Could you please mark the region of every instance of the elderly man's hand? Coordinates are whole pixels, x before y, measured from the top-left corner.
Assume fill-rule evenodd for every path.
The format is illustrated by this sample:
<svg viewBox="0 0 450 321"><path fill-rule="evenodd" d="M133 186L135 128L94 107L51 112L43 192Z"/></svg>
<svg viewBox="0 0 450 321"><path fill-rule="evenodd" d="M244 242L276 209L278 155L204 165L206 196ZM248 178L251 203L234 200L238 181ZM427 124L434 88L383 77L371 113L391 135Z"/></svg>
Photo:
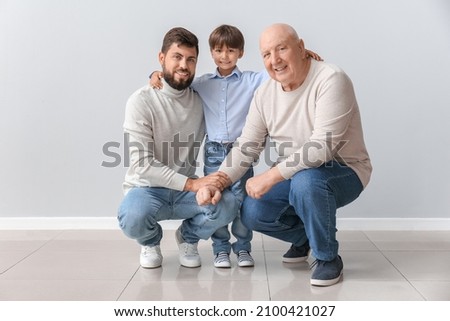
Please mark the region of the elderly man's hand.
<svg viewBox="0 0 450 321"><path fill-rule="evenodd" d="M214 186L208 185L210 186L206 186L202 187L197 191L196 196L197 203L200 205L206 205L210 204L217 205L221 198L221 190L217 188Z"/></svg>
<svg viewBox="0 0 450 321"><path fill-rule="evenodd" d="M246 187L247 195L253 198L259 199L265 194L276 184L284 180L280 173L276 167L275 167L259 175L257 175L247 180Z"/></svg>

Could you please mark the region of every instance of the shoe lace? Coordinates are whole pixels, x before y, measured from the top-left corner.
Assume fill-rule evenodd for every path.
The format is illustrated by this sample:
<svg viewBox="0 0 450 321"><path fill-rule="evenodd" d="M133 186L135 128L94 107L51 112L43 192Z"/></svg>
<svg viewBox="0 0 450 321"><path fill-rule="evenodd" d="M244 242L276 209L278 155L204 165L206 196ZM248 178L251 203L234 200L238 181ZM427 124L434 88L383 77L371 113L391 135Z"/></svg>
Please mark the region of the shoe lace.
<svg viewBox="0 0 450 321"><path fill-rule="evenodd" d="M249 252L245 251L241 250L243 251L239 251L238 256L239 261L249 261L251 260L251 256L250 256Z"/></svg>
<svg viewBox="0 0 450 321"><path fill-rule="evenodd" d="M157 247L151 246L144 246L142 252L143 255L146 256L152 253L158 253L157 249L155 248Z"/></svg>
<svg viewBox="0 0 450 321"><path fill-rule="evenodd" d="M195 244L185 243L184 249L184 253L187 255L196 255L198 254L197 245Z"/></svg>
<svg viewBox="0 0 450 321"><path fill-rule="evenodd" d="M228 253L224 252L219 252L216 257L216 262L220 262L227 261L229 260Z"/></svg>

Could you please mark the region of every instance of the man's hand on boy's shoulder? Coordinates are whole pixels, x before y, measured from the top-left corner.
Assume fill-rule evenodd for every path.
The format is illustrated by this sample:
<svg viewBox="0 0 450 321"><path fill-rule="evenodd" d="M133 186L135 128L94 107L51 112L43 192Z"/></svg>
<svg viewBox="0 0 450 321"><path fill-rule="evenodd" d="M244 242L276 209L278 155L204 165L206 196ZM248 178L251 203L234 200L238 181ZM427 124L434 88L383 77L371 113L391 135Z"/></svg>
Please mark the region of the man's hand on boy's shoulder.
<svg viewBox="0 0 450 321"><path fill-rule="evenodd" d="M308 57L310 57L318 61L323 61L323 59L316 53L310 50L306 49L305 48L307 56Z"/></svg>

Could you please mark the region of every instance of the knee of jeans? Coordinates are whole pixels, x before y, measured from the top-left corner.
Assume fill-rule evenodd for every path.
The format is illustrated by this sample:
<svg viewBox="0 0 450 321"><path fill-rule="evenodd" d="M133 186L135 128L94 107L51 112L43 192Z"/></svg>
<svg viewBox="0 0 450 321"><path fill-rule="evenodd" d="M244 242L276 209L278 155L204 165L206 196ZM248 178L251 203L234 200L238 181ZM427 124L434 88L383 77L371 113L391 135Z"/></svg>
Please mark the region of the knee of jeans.
<svg viewBox="0 0 450 321"><path fill-rule="evenodd" d="M231 223L238 214L240 206L240 203L236 196L230 191L223 191L222 198L218 205L218 207L215 212L216 216L215 220L221 220L225 224Z"/></svg>
<svg viewBox="0 0 450 321"><path fill-rule="evenodd" d="M319 177L315 174L313 170L306 170L300 172L294 176L291 180L291 188L289 196L292 204L292 199L300 197L303 199L314 199L318 192L324 190L328 189L328 185L326 180Z"/></svg>
<svg viewBox="0 0 450 321"><path fill-rule="evenodd" d="M144 227L147 226L146 219L142 213L138 213L126 208L120 208L118 216L119 225L125 235L133 239L139 238L143 235L144 231Z"/></svg>

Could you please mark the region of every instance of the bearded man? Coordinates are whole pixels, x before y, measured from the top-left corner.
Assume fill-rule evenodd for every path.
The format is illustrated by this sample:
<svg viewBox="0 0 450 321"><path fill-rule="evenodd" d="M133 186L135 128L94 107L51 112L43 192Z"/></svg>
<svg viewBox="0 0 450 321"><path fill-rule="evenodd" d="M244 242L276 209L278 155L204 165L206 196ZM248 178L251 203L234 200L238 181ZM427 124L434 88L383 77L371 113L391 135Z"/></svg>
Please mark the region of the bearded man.
<svg viewBox="0 0 450 321"><path fill-rule="evenodd" d="M184 220L176 232L176 238L179 248L180 265L193 268L201 266L201 260L196 246L200 239L208 239L215 231L231 222L238 211L239 202L231 191L223 191L222 200L217 205L199 206L196 201L195 194L201 187L208 185L223 190L227 182L226 176L221 173L202 178L195 178L196 158L205 134L202 102L198 94L189 87L195 75L198 53L198 38L185 28L172 28L165 36L158 58L163 70L163 89L157 91L148 85L134 92L127 102L124 125L124 130L129 138L130 163L123 186L125 195L118 212L119 224L125 235L135 240L141 245L140 264L143 268L159 268L163 260L160 245L163 234L159 221L173 219Z"/></svg>

